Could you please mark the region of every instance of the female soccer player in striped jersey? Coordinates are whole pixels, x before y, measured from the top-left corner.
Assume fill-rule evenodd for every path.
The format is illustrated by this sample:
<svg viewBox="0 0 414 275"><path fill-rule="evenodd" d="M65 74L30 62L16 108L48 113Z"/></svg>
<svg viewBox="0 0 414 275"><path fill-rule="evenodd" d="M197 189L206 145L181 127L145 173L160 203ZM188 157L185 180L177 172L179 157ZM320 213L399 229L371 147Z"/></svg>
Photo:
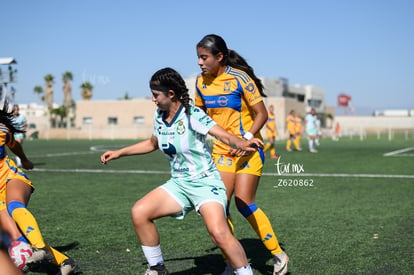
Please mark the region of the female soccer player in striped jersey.
<svg viewBox="0 0 414 275"><path fill-rule="evenodd" d="M150 268L144 274L169 274L165 266L161 250L159 237L154 220L167 216L173 216L181 220L190 210L194 209L201 215L212 240L219 247L229 260L237 274L253 274L242 246L232 234L226 222L226 208L227 204L226 191L219 173L212 159L205 137L210 134L239 151L254 152L263 147L262 141L258 139L244 140L230 134L218 125L201 109L190 104L190 99L187 88L183 79L176 71L170 68L165 68L156 72L149 81L152 94L152 101L158 106L154 116L154 130L152 135L149 139L115 151L108 151L101 155L101 160L104 165L109 161L125 156L138 155L149 153L158 149L162 151L170 163L171 178L165 183L147 194L135 203L132 209L132 218L135 230Z"/></svg>
<svg viewBox="0 0 414 275"><path fill-rule="evenodd" d="M206 111L214 121L230 133L248 140L254 137L261 139L260 131L266 122L268 117L267 111L262 99L264 96L262 83L255 75L253 70L244 59L233 50L229 50L223 38L217 35L211 34L205 36L196 46L198 62L202 72L196 79L196 87L195 104ZM268 217L256 204L255 197L264 163L264 154L263 150L247 155L237 153L230 147L219 140L215 140L213 150L213 157L227 189L227 197L229 204L234 193L236 206L239 211L249 222L273 257L274 261L274 274L285 274L287 270L288 256L281 248ZM231 268L226 268L225 273L232 273ZM231 228L232 226L231 219L227 219Z"/></svg>
<svg viewBox="0 0 414 275"><path fill-rule="evenodd" d="M11 236L13 241L18 241L29 242L35 248L32 256L28 261L29 266L45 261L49 261L54 264L60 267L60 274L64 275L74 273L78 268L77 263L72 259L46 244L40 231L37 221L30 211L26 208L34 188L27 176L6 154L6 146L17 156L21 159L22 167L26 169L33 169L33 164L25 155L22 145L14 140L14 134L23 131L16 128L13 122L13 113L8 111L8 104L6 100L3 107L0 111L0 212L1 222L6 232ZM5 213L7 208L9 216ZM16 223L20 230L17 229ZM21 232L25 233L24 237Z"/></svg>

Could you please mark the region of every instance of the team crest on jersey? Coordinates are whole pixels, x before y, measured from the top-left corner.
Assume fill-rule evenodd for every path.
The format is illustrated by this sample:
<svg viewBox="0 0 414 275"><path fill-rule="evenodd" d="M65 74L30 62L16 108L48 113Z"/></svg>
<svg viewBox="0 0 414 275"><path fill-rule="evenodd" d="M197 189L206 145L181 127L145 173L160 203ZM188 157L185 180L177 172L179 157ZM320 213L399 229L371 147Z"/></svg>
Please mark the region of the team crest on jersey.
<svg viewBox="0 0 414 275"><path fill-rule="evenodd" d="M180 136L181 135L185 133L185 126L183 122L183 121L180 120L178 123L177 127L176 130L177 128L177 132Z"/></svg>
<svg viewBox="0 0 414 275"><path fill-rule="evenodd" d="M227 81L225 82L224 83L224 87L223 91L226 92L230 92L231 90L231 82Z"/></svg>
<svg viewBox="0 0 414 275"><path fill-rule="evenodd" d="M249 83L246 87L245 89L250 92L252 93L253 91L254 93L255 87L253 84L254 83Z"/></svg>

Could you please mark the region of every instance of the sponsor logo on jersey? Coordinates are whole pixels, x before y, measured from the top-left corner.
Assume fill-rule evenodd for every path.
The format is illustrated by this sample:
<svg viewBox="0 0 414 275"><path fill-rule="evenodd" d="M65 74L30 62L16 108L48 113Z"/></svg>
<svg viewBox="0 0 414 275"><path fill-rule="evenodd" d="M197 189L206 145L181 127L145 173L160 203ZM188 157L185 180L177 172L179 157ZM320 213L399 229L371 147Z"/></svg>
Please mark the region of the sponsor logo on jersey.
<svg viewBox="0 0 414 275"><path fill-rule="evenodd" d="M228 102L228 98L225 96L220 96L217 101L218 105L221 106L227 106Z"/></svg>

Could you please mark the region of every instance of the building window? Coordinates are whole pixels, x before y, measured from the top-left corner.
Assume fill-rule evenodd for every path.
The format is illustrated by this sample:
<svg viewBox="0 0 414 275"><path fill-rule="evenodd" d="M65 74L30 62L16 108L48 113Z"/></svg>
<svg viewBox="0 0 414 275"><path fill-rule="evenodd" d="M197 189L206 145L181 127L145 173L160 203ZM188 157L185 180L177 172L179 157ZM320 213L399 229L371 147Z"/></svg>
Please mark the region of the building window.
<svg viewBox="0 0 414 275"><path fill-rule="evenodd" d="M118 118L116 117L108 117L108 125L117 125L118 123Z"/></svg>
<svg viewBox="0 0 414 275"><path fill-rule="evenodd" d="M319 108L321 106L322 102L321 100L313 99L309 99L308 101L308 105L313 108Z"/></svg>
<svg viewBox="0 0 414 275"><path fill-rule="evenodd" d="M93 118L91 117L83 117L83 125L92 125L93 123Z"/></svg>
<svg viewBox="0 0 414 275"><path fill-rule="evenodd" d="M144 124L144 117L142 116L136 116L132 119L134 119L134 125L140 125Z"/></svg>

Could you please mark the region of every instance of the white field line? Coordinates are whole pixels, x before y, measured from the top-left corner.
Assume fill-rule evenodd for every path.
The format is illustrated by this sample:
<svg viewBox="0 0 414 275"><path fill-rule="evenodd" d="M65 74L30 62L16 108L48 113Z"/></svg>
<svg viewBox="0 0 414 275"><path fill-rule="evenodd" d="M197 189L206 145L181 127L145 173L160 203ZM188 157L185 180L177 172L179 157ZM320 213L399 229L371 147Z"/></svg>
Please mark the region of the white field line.
<svg viewBox="0 0 414 275"><path fill-rule="evenodd" d="M400 154L402 153L414 150L414 147L408 147L410 148L406 148L402 149L389 152L384 154L384 156L413 156L413 154Z"/></svg>
<svg viewBox="0 0 414 275"><path fill-rule="evenodd" d="M263 173L263 176L267 176L282 177L286 176L288 177L292 176L299 177L345 177L368 178L414 178L414 175L403 175L381 174L358 174L336 173L311 173L289 174L283 174L279 175L275 173ZM170 171L148 170L128 170L94 169L49 169L35 168L30 171L39 172L56 172L79 173L98 173L107 174L111 173L128 174L170 174Z"/></svg>

